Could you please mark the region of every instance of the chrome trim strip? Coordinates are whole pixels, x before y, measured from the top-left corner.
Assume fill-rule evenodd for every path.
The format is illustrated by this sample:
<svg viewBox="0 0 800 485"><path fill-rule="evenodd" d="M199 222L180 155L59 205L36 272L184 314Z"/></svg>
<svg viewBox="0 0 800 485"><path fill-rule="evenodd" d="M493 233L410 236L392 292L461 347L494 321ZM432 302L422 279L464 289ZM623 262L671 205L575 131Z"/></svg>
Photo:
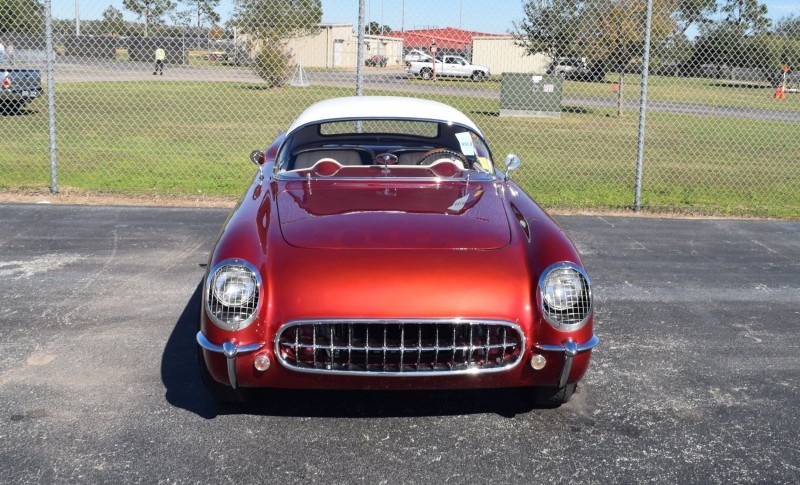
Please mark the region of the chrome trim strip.
<svg viewBox="0 0 800 485"><path fill-rule="evenodd" d="M241 259L234 258L224 260L218 263L211 268L206 277L203 292L203 303L206 314L211 322L216 326L224 330L232 331L236 331L244 329L255 321L260 311L263 298L263 281L259 271L253 264ZM218 319L211 310L209 305L208 296L211 290L211 281L218 270L222 267L229 265L238 265L246 268L255 275L258 287L258 299L255 310L251 316L245 320L235 325L228 324Z"/></svg>
<svg viewBox="0 0 800 485"><path fill-rule="evenodd" d="M517 323L502 320L457 318L447 319L315 319L290 321L282 325L275 334L274 345L274 351L277 361L288 370L305 373L335 375L368 376L394 377L413 376L427 377L436 376L469 375L503 372L513 369L522 361L527 353L527 346L525 333ZM283 332L292 327L307 324L377 324L386 325L417 324L454 324L457 323L475 325L500 325L514 329L520 337L520 348L518 357L514 362L501 368L494 368L486 369L472 368L450 371L417 371L411 372L361 371L347 371L320 369L312 369L296 367L286 362L283 357L280 350L280 339ZM383 346L374 347L364 346L364 350L384 351L384 357L387 350L399 350L404 347L388 347L384 342ZM437 356L440 349L449 349L450 346L441 347L439 342L438 325L435 349ZM454 343L452 347L457 351L468 351L473 345L458 346ZM349 346L335 346L334 349L342 351L350 349L358 351L358 347ZM418 350L418 347L407 347L406 350ZM501 344L493 344L490 348L499 348Z"/></svg>
<svg viewBox="0 0 800 485"><path fill-rule="evenodd" d="M593 334L591 338L585 343L578 345L574 340L570 339L566 340L563 344L559 345L534 343L533 348L544 351L558 352L562 352L564 356L558 387L565 387L570 373L574 357L578 354L592 349L600 343L597 335Z"/></svg>
<svg viewBox="0 0 800 485"><path fill-rule="evenodd" d="M554 328L565 331L575 331L581 329L589 320L593 314L593 298L591 281L583 268L577 264L567 261L562 261L548 266L542 273L538 281L538 306L543 318ZM572 324L562 324L554 320L545 312L544 307L543 284L546 277L554 270L565 267L573 269L579 272L586 282L589 294L589 308L585 317L580 322Z"/></svg>
<svg viewBox="0 0 800 485"><path fill-rule="evenodd" d="M239 345L230 340L224 342L221 346L211 343L204 335L201 330L197 332L196 339L197 343L204 349L213 352L225 355L227 362L228 377L232 388L237 389L238 381L236 371L236 359L238 354L253 352L258 350L266 345L263 343L255 343L244 345Z"/></svg>
<svg viewBox="0 0 800 485"><path fill-rule="evenodd" d="M372 182L432 182L439 183L455 181L466 181L466 176L456 177L385 177L377 174L373 177L311 177L311 180L323 180L339 182L345 181L348 182L356 181L361 182L367 181ZM288 175L295 172L282 172L275 176L275 180L286 181L308 182L306 177L294 176ZM471 176L470 181L489 182L496 180L492 175L485 172L471 171L480 174L486 174L487 178ZM378 165L373 166L380 167Z"/></svg>
<svg viewBox="0 0 800 485"><path fill-rule="evenodd" d="M599 338L595 334L586 342L582 344L577 345L577 354L595 348L599 343ZM544 351L565 352L566 349L564 344L555 345L551 344L543 344L537 343L532 346L535 348Z"/></svg>

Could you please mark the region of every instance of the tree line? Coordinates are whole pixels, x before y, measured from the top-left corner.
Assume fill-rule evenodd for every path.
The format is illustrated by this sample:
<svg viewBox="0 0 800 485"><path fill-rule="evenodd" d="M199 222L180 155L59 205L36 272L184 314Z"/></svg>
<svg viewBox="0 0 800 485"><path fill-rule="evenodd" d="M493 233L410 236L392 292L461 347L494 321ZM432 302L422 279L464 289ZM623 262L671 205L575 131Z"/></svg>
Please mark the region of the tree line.
<svg viewBox="0 0 800 485"><path fill-rule="evenodd" d="M785 64L791 69L800 70L800 16L790 15L772 23L766 5L756 0L652 0L651 55L651 69L675 73L692 74L691 70L747 68L758 70L767 78L775 76ZM523 17L512 25L517 44L525 48L529 54L544 53L553 58L579 58L622 75L627 71L639 71L643 54L646 5L644 0L529 0L524 4Z"/></svg>

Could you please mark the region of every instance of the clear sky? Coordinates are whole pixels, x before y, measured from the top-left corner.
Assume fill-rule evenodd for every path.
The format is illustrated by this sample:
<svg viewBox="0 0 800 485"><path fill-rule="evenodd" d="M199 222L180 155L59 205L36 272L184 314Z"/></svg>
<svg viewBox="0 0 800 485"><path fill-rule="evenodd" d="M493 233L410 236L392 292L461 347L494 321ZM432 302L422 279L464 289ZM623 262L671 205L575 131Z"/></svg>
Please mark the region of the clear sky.
<svg viewBox="0 0 800 485"><path fill-rule="evenodd" d="M407 30L432 26L442 27L451 26L488 33L508 33L514 20L519 20L522 16L522 6L525 0L365 0L368 20L379 22L389 26L394 30L400 30L402 24ZM75 18L75 6L78 1L81 19L98 19L104 9L111 5L123 11L127 20L136 20L136 16L122 8L122 0L58 0L53 2L53 14L55 18L64 19ZM358 11L358 0L323 0L323 22L356 24ZM790 14L800 15L800 0L766 0L770 18L777 19ZM230 18L233 8L233 0L222 0L218 10L224 21ZM403 5L405 5L405 15L403 15Z"/></svg>

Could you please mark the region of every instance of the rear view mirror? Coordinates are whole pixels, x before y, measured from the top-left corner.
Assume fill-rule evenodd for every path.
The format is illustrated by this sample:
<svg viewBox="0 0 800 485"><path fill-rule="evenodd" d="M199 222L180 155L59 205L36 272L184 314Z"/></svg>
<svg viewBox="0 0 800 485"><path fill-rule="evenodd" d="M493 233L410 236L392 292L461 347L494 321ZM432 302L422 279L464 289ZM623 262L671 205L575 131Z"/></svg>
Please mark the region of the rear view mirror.
<svg viewBox="0 0 800 485"><path fill-rule="evenodd" d="M250 156L250 160L255 164L260 167L261 166L266 162L266 154L263 152L259 150L255 150L251 152Z"/></svg>
<svg viewBox="0 0 800 485"><path fill-rule="evenodd" d="M521 163L520 158L513 154L509 154L505 159L504 162L506 169L506 178L510 178L510 172L515 170L520 167Z"/></svg>

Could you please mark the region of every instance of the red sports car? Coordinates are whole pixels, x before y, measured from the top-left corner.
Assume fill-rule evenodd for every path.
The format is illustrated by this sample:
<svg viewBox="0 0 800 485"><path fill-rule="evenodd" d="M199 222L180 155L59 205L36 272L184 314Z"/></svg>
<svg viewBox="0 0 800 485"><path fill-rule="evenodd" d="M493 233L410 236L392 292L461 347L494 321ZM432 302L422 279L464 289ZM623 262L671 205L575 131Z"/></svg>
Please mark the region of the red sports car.
<svg viewBox="0 0 800 485"><path fill-rule="evenodd" d="M242 400L250 388L358 389L531 388L538 405L557 405L569 399L589 365L591 351L599 341L593 333L593 306L591 286L577 251L563 231L508 175L521 164L515 155L506 156L503 171L497 167L480 129L463 113L439 102L401 97L354 97L323 101L306 109L266 151L252 153L259 170L241 201L231 213L212 252L205 280L198 343L201 374L210 393L221 402Z"/></svg>

